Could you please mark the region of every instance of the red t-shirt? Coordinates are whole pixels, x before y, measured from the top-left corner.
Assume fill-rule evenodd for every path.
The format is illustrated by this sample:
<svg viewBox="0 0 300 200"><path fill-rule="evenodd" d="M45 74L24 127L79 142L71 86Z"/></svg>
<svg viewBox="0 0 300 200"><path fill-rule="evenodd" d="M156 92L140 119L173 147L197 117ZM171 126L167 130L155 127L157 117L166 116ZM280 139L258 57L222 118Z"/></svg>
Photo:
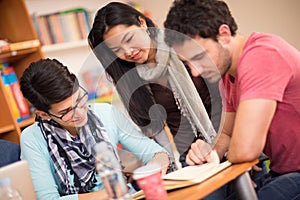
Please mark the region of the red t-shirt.
<svg viewBox="0 0 300 200"><path fill-rule="evenodd" d="M223 102L226 111L231 112L236 112L240 101L244 100L261 98L268 99L272 99L277 101L277 108L274 117L270 126L266 142L264 149L264 153L270 158L271 163L270 167L274 172L281 173L285 173L295 171L300 171L300 158L299 154L300 150L300 52L279 37L272 34L252 33L249 38L244 48L243 53L239 60L237 70L237 76L234 78L227 74L223 78L226 97Z"/></svg>

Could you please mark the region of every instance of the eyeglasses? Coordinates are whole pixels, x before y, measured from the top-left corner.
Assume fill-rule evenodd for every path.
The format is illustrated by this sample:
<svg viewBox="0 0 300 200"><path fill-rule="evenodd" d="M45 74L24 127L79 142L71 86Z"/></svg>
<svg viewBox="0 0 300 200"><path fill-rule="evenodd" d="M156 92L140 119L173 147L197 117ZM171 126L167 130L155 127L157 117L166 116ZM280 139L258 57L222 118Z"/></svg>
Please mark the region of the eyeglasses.
<svg viewBox="0 0 300 200"><path fill-rule="evenodd" d="M47 113L48 115L59 119L65 122L67 122L69 121L74 117L76 109L78 108L82 109L81 108L85 107L86 104L88 100L88 93L83 87L79 86L84 92L83 97L82 95L79 99L78 97L77 103L74 107L67 111L63 114L61 116L57 116L53 114L52 114L48 111Z"/></svg>

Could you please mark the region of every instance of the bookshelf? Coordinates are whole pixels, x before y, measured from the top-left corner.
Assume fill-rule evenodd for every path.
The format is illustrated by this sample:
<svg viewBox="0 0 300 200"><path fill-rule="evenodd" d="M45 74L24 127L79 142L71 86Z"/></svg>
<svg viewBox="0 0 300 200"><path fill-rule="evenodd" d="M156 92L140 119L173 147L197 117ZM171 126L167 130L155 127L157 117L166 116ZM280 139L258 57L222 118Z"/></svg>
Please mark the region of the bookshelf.
<svg viewBox="0 0 300 200"><path fill-rule="evenodd" d="M15 43L34 40L38 39L37 35L34 29L33 25L24 0L0 0L0 7L2 8L0 14L0 39L8 39L10 43ZM22 129L34 122L34 118L32 117L28 119L22 121L18 123L16 118L13 113L13 109L11 104L11 100L8 95L2 80L0 80L0 139L5 139L19 144L19 137L21 133ZM16 50L11 50L4 52L0 53L0 63L7 63L11 66L13 66L18 79L20 78L24 70L28 67L31 62L36 61L45 56L42 51L40 45L36 45L30 46L31 45L25 47L21 47ZM28 107L30 105L26 102Z"/></svg>
<svg viewBox="0 0 300 200"><path fill-rule="evenodd" d="M78 75L84 66L86 62L90 63L89 59L96 60L95 65L99 65L97 59L93 57L91 50L88 45L87 39L77 41L73 42L69 42L58 44L46 45L42 47L42 49L46 57L59 59L63 64L67 65L72 72ZM29 11L30 15L45 15L77 7L82 7L91 12L91 17L92 21L97 10L101 7L112 1L113 0L101 0L97 1L93 0L78 1L70 0L57 1L53 2L52 0L25 0ZM162 23L165 16L173 0L166 0L162 1L158 0L151 1L147 0L136 0L132 1L128 0L119 0L119 2L135 2L140 5L141 10L147 10L153 13L153 19L159 27L163 27Z"/></svg>
<svg viewBox="0 0 300 200"><path fill-rule="evenodd" d="M70 71L74 73L78 76L80 76L80 72L84 64L89 57L93 56L91 50L89 46L86 38L81 38L83 39L72 41L67 41L60 43L49 44L42 46L42 50L46 57L51 58L55 58L61 61L65 65L69 67ZM101 7L109 2L109 0L103 0L97 1L93 0L77 1L71 0L57 1L54 3L50 0L37 1L35 0L25 0L30 15L34 15L37 17L45 15L50 15L54 13L60 13L60 12L76 8L82 8L90 13L90 19L93 20L95 12ZM94 63L98 63L98 61Z"/></svg>

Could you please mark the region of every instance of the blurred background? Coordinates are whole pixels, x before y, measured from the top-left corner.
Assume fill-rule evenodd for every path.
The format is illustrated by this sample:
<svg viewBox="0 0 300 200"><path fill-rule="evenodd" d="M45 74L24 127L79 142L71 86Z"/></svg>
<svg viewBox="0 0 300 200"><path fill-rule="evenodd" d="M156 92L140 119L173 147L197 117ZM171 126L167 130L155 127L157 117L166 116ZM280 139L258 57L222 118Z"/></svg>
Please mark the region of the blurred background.
<svg viewBox="0 0 300 200"><path fill-rule="evenodd" d="M77 35L70 39L60 40L53 41L53 35L51 40L40 37L43 44L42 49L46 57L57 58L70 68L72 72L78 75L88 88L91 96L96 95L105 95L110 94L109 88L111 84L106 82L106 78L100 65L92 53L87 43L86 36L92 23L95 13L98 9L111 1L107 0L66 0L62 1L44 0L25 0L26 4L34 22L36 30L39 35L43 32L40 22L48 23L48 32L55 26L51 22L52 15L64 14L72 12L83 12L86 18L86 30L81 33L81 37ZM274 33L280 35L297 48L300 49L300 27L297 21L300 17L300 13L298 10L300 7L300 0L233 0L225 0L228 4L235 19L238 25L238 32L244 35L248 35L253 31ZM163 23L173 0L142 0L128 1L124 0L119 2L125 2L137 8L148 16L152 18L159 28L163 28ZM71 27L68 27L68 36L76 31L70 31ZM54 31L62 28L60 27L54 27ZM93 86L97 85L99 91ZM91 84L97 82L99 84Z"/></svg>

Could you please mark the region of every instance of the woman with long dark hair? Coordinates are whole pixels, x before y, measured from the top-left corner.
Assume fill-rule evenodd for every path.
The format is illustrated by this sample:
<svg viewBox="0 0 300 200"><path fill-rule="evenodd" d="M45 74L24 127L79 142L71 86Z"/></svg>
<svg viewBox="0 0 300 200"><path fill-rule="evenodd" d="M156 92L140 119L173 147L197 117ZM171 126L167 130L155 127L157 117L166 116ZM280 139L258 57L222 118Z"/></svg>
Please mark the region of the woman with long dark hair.
<svg viewBox="0 0 300 200"><path fill-rule="evenodd" d="M98 10L94 20L93 26L88 36L89 44L97 58L113 81L124 105L132 119L142 130L146 136L155 138L156 141L167 149L171 153L171 148L163 126L167 124L173 136L177 148L182 158L188 150L192 142L197 138L204 138L210 143L216 135L216 133L208 116L207 111L214 117L214 124L218 127L221 112L220 105L220 101L211 99L211 97L219 99L219 94L215 95L210 93L203 79L199 78L197 82L201 84L196 88L184 64L179 60L177 56L164 42L164 38L163 30L157 29L154 23L147 17L132 7L122 3L112 2ZM212 102L215 102L218 108L214 108L213 113L211 114ZM200 99L197 89L202 94ZM202 97L206 110L203 108Z"/></svg>

